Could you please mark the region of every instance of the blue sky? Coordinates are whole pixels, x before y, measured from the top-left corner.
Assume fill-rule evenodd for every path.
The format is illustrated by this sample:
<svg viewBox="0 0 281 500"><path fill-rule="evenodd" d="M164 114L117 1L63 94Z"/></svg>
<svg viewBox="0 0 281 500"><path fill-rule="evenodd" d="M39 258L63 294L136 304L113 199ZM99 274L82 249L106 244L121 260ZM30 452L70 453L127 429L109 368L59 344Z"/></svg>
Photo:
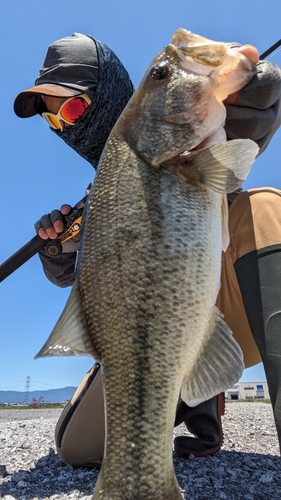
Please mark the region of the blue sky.
<svg viewBox="0 0 281 500"><path fill-rule="evenodd" d="M34 223L43 214L66 203L73 204L83 197L85 189L94 174L93 168L52 133L41 118L20 119L13 113L13 102L19 92L33 85L48 46L53 41L76 32L92 35L108 44L116 53L128 70L136 87L152 59L168 42L174 32L179 26L214 40L235 41L254 44L262 52L281 38L280 22L281 8L280 0L235 0L197 0L193 2L186 0L105 0L101 1L85 0L79 4L76 0L51 0L47 3L36 0L1 0L0 41L1 74L0 91L2 125L0 137L1 173L0 191L2 222L2 234L0 250L0 263L4 262L7 258L34 236ZM77 386L93 363L92 358L49 358L34 360L34 356L44 343L62 310L70 290L57 288L45 278L38 257L36 256L0 284L1 324L0 375L0 390L25 390L26 377L30 375L30 390L69 386ZM281 189L279 144L281 140L281 133L279 129L266 152L256 161L244 187L273 186ZM262 365L244 371L242 381L265 381ZM281 67L281 51L270 59Z"/></svg>

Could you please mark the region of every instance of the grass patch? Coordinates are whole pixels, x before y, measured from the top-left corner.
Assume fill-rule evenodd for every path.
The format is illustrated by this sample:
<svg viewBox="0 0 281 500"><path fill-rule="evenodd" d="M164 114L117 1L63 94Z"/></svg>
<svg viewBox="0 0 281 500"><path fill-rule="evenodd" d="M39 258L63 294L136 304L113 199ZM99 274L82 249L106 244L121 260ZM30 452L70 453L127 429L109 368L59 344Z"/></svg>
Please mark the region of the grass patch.
<svg viewBox="0 0 281 500"><path fill-rule="evenodd" d="M55 404L51 404L49 405L47 404L35 406L35 405L31 403L32 404L22 405L4 405L0 404L0 411L3 410L3 411L8 410L19 410L38 409L59 409L64 408L65 405L59 404L61 403Z"/></svg>

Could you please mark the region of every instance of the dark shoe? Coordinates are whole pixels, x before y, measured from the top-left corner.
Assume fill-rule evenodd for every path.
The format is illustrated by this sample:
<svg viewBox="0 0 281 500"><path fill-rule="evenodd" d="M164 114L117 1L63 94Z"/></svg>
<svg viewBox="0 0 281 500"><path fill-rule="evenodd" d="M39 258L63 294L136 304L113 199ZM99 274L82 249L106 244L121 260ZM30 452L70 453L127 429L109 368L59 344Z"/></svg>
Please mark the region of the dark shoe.
<svg viewBox="0 0 281 500"><path fill-rule="evenodd" d="M281 344L281 244L276 244L271 246L265 247L245 255L237 260L234 265L235 270L249 324L255 341L259 349L262 359L266 375L273 411L279 442L281 452Z"/></svg>
<svg viewBox="0 0 281 500"><path fill-rule="evenodd" d="M213 454L220 450L223 442L223 433L221 420L221 416L224 415L225 403L224 394L222 393L205 402L193 408L189 407L182 401L179 403L176 414L175 427L181 423L184 422L189 432L197 437L181 436L176 437L174 441L174 448L176 452L182 455L188 455L193 454L194 456L201 457Z"/></svg>

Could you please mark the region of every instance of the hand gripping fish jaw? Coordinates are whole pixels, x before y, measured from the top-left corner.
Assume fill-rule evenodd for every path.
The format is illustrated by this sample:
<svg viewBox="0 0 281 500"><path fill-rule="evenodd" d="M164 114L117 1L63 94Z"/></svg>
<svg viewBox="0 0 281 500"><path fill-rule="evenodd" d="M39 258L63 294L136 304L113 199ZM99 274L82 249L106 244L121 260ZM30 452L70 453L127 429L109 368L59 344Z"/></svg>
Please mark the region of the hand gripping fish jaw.
<svg viewBox="0 0 281 500"><path fill-rule="evenodd" d="M223 101L228 95L241 89L255 74L255 65L235 49L229 47L225 43L214 42L190 33L180 28L174 35L170 44L154 58L132 100L128 104L122 115L122 120L116 124L116 131L123 135L130 146L136 152L147 162L157 169L167 162L180 159L184 161L191 159L200 151L227 140L224 128L226 111Z"/></svg>

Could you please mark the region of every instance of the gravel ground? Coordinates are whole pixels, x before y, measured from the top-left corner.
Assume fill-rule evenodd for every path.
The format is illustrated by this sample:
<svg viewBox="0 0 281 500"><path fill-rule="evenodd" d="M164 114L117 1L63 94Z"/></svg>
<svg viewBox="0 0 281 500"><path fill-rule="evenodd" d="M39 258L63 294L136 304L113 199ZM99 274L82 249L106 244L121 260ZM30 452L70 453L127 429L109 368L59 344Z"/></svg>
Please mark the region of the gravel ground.
<svg viewBox="0 0 281 500"><path fill-rule="evenodd" d="M224 442L222 450L212 457L198 458L191 456L187 459L174 454L175 471L185 500L281 500L281 464L277 436L274 424L271 406L263 403L235 403L226 403L226 413L223 418ZM90 500L93 489L99 472L98 468L91 470L83 468L75 469L63 462L55 451L54 438L54 428L61 411L54 409L0 411L0 500L65 500L69 499ZM184 426L180 426L175 429L175 434L184 434Z"/></svg>

